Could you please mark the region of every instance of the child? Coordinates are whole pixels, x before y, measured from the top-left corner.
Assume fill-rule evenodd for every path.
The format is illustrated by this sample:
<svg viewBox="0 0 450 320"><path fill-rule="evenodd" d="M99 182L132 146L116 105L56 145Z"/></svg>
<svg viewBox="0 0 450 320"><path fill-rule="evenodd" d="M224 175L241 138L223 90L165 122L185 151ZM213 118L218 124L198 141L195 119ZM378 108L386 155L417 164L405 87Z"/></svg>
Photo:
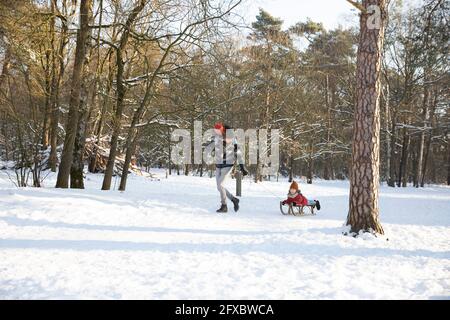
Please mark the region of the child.
<svg viewBox="0 0 450 320"><path fill-rule="evenodd" d="M319 209L320 211L320 202L317 200L307 200L301 193L298 187L298 186L297 182L293 181L290 186L289 192L288 194L288 198L282 202L283 205L288 204L299 205L297 206L315 205L318 211Z"/></svg>

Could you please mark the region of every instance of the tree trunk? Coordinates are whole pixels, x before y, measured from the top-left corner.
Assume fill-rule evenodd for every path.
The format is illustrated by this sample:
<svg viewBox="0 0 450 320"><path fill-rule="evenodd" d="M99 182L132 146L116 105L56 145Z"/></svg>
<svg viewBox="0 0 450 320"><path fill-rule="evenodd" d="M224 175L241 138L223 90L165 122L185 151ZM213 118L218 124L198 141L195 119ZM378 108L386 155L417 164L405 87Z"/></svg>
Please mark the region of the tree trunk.
<svg viewBox="0 0 450 320"><path fill-rule="evenodd" d="M447 185L450 185L450 137L448 133L447 136Z"/></svg>
<svg viewBox="0 0 450 320"><path fill-rule="evenodd" d="M132 156L135 152L135 149L138 137L138 129L136 126L144 114L150 94L151 87L147 86L145 96L141 102L139 107L135 112L129 129L125 146L126 153L125 158L124 165L122 169L122 173L119 190L124 191L126 187L126 183L128 175L128 172L131 161Z"/></svg>
<svg viewBox="0 0 450 320"><path fill-rule="evenodd" d="M117 73L116 79L117 97L116 108L113 120L113 131L111 139L109 156L102 187L102 190L110 190L110 189L117 151L118 138L120 133L123 108L123 103L125 95L125 88L123 80L124 72L124 62L122 57L128 41L132 26L138 15L143 10L146 1L141 0L136 7L135 6L127 19L122 36L120 40L120 44L116 51Z"/></svg>
<svg viewBox="0 0 450 320"><path fill-rule="evenodd" d="M386 12L386 0L363 0L362 5L366 9L371 5L377 5L381 11L380 24L374 28L369 28L368 21L369 15L365 13L360 13L360 27L359 44L357 58L357 81L356 94L357 98L354 119L352 154L352 165L350 185L349 211L346 224L351 226L350 232L357 233L361 230L383 234L384 232L379 220L378 194L379 190L380 114L379 104L380 90L380 74Z"/></svg>
<svg viewBox="0 0 450 320"><path fill-rule="evenodd" d="M78 106L80 102L81 82L83 75L83 68L86 55L86 45L89 32L89 27L90 15L92 0L88 0L80 2L80 28L77 33L77 41L72 79L71 92L69 103L69 111L66 128L66 134L60 167L58 173L56 188L68 188L69 184L69 178L73 157L74 144L76 136L79 114Z"/></svg>
<svg viewBox="0 0 450 320"><path fill-rule="evenodd" d="M58 127L59 117L59 91L61 80L63 77L65 69L64 56L64 50L67 43L67 39L68 27L66 21L62 20L61 32L58 51L59 70L56 70L56 65L53 73L52 80L52 84L50 104L51 108L51 119L50 142L51 149L49 159L49 166L52 172L56 172L57 160ZM52 6L55 7L57 0L52 0Z"/></svg>
<svg viewBox="0 0 450 320"><path fill-rule="evenodd" d="M432 136L432 134L430 133L426 141L425 146L424 164L423 165L422 174L420 177L420 187L424 187L425 181L425 177L428 165L429 154L431 146Z"/></svg>
<svg viewBox="0 0 450 320"><path fill-rule="evenodd" d="M403 135L402 150L399 167L399 172L397 184L397 187L405 187L406 182L406 178L407 162L408 158L409 140L410 140L409 135L406 128L403 128Z"/></svg>
<svg viewBox="0 0 450 320"><path fill-rule="evenodd" d="M312 184L313 180L313 160L311 156L308 161L307 179L307 184Z"/></svg>
<svg viewBox="0 0 450 320"><path fill-rule="evenodd" d="M289 180L287 181L292 182L293 180L293 156L292 153L289 157L290 168L289 169Z"/></svg>
<svg viewBox="0 0 450 320"><path fill-rule="evenodd" d="M0 76L0 89L2 86L5 79L6 81L6 79L9 74L9 70L11 62L11 52L8 46L6 48L5 57L4 55L2 70Z"/></svg>
<svg viewBox="0 0 450 320"><path fill-rule="evenodd" d="M97 157L98 149L97 145L100 141L100 137L101 137L106 114L109 101L109 96L113 79L110 77L107 84L106 93L103 98L102 105L100 112L99 119L95 129L94 128L93 147L92 153L90 156L88 168L88 171L92 173L97 173Z"/></svg>
<svg viewBox="0 0 450 320"><path fill-rule="evenodd" d="M93 92L91 106L88 113L88 88L89 68L89 63L88 59L85 59L84 64L84 70L83 72L84 76L81 81L80 101L79 108L79 115L76 136L74 144L73 157L70 174L70 188L84 189L84 182L83 180L84 176L83 172L84 166L84 158L83 160L86 139L87 129L92 107L93 106L96 94L96 88L98 77L98 65L97 68L97 72L94 85L93 86ZM91 39L92 33L89 29L89 34L86 40L86 50L91 48ZM89 17L90 23L94 22L91 13Z"/></svg>
<svg viewBox="0 0 450 320"><path fill-rule="evenodd" d="M70 188L84 189L83 172L84 165L83 156L85 146L87 114L87 90L85 80L83 80L81 99L79 109L79 118L74 146L73 160L70 173Z"/></svg>
<svg viewBox="0 0 450 320"><path fill-rule="evenodd" d="M135 152L138 138L138 133L136 128L132 134L131 132L127 138L126 153L124 164L122 170L122 175L119 188L120 191L125 191L126 187L127 178L132 156Z"/></svg>
<svg viewBox="0 0 450 320"><path fill-rule="evenodd" d="M428 127L429 110L430 88L429 84L426 82L429 82L429 75L428 77L429 71L427 67L424 74L426 74L424 80L425 83L424 88L424 94L422 107L423 109L422 111L423 127L420 134L419 144L418 157L417 168L415 180L415 187L419 187L422 174L423 167L424 149L426 131Z"/></svg>
<svg viewBox="0 0 450 320"><path fill-rule="evenodd" d="M329 77L327 73L325 84L325 99L327 111L327 120L326 133L327 151L325 156L324 171L324 179L327 180L333 179L333 167L332 162L333 164L332 152L333 152L331 144L331 137L332 125L333 125L331 117L331 106Z"/></svg>
<svg viewBox="0 0 450 320"><path fill-rule="evenodd" d="M392 127L390 135L391 136L390 140L391 148L390 146L389 168L390 170L389 175L388 186L393 187L395 187L396 175L396 152L397 148L396 144L397 140L396 116L396 113L394 113L391 120L392 122Z"/></svg>
<svg viewBox="0 0 450 320"><path fill-rule="evenodd" d="M313 147L314 143L313 140L310 140L309 145L309 156L308 160L307 177L307 184L312 184L313 180L313 170L314 162L313 155L314 151Z"/></svg>
<svg viewBox="0 0 450 320"><path fill-rule="evenodd" d="M49 137L49 116L51 88L51 75L54 69L50 61L53 60L52 56L54 56L53 48L54 38L54 27L55 21L53 13L50 19L50 27L49 29L51 40L52 49L47 51L45 55L46 59L46 64L44 72L45 76L45 97L44 110L43 115L44 115L41 141L43 151L48 147Z"/></svg>
<svg viewBox="0 0 450 320"><path fill-rule="evenodd" d="M95 120L93 127L92 133L93 145L93 150L92 150L88 160L88 171L92 173L96 173L97 159L97 154L98 150L97 146L101 133L103 122L104 117L106 110L106 102L108 99L110 88L111 88L112 80L111 63L110 66L110 71L108 76L107 89L107 93L102 101L102 105L98 119L98 124ZM100 36L102 31L103 11L103 0L99 0L99 19L98 21L99 27L97 31L97 37L96 41L97 51L97 62L95 83L95 87L93 91L92 102L92 106L95 105L94 101L99 101L98 97L99 95L98 90L100 79L100 74L102 70L101 65L101 53ZM111 52L109 55L109 62L111 62Z"/></svg>
<svg viewBox="0 0 450 320"><path fill-rule="evenodd" d="M168 167L169 175L172 175L171 155L172 148L171 147L171 130L169 126L167 128L168 149ZM166 121L167 123L167 119L166 117Z"/></svg>
<svg viewBox="0 0 450 320"><path fill-rule="evenodd" d="M386 156L385 175L385 179L388 185L391 180L390 174L391 174L390 164L391 150L391 142L390 121L390 107L389 103L390 95L389 85L387 84L386 84L385 89L384 99L385 109L385 128L386 150Z"/></svg>

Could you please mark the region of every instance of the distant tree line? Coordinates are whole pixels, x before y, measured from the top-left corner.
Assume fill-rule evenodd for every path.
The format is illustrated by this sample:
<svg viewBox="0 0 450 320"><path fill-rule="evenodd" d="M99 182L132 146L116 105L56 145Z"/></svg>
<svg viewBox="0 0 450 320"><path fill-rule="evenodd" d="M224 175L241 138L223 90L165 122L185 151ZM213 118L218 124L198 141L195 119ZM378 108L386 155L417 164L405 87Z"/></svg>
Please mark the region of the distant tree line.
<svg viewBox="0 0 450 320"><path fill-rule="evenodd" d="M206 165L175 166L170 160L172 130L179 128L193 129L194 121L201 120L205 129L220 120L236 128L280 129L280 175L290 177L305 176L309 183L315 178L346 179L350 177L353 123L356 98L356 69L359 28L326 30L321 23L308 20L283 28L283 21L261 9L245 38L235 36L242 23L236 12L241 0L172 0L168 1L68 0L26 1L3 0L0 4L0 159L13 164L18 184L40 187L46 168L58 173L57 187L84 188L83 168L104 174L102 189L110 189L113 175L121 176L120 189L125 190L130 166L134 165L146 170L155 166L167 169L168 174L209 174L213 168ZM398 1L391 1L384 39L381 86L380 177L390 186L423 186L427 183L450 183L449 32L450 3L442 0L428 0L406 12ZM260 163L249 167L254 181L278 178L262 176Z"/></svg>

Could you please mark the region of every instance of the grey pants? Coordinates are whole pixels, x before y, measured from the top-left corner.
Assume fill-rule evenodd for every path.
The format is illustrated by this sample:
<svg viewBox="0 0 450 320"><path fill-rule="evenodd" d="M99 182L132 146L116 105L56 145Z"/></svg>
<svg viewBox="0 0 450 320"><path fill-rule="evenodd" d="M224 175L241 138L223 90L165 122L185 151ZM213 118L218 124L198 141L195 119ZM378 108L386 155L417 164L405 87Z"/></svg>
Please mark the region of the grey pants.
<svg viewBox="0 0 450 320"><path fill-rule="evenodd" d="M231 171L233 167L225 167L223 168L216 168L216 180L217 188L220 194L222 204L226 204L226 197L227 197L231 200L234 198L232 194L224 187L224 182L227 177Z"/></svg>

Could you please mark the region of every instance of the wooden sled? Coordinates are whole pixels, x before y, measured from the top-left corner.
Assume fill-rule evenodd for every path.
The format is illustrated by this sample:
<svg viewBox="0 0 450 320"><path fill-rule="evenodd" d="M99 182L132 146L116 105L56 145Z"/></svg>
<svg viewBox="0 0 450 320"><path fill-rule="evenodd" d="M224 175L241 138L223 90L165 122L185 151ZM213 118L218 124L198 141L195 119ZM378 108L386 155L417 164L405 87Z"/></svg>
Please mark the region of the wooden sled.
<svg viewBox="0 0 450 320"><path fill-rule="evenodd" d="M316 205L306 205L304 206L292 204L285 204L284 206L282 201L280 201L280 210L283 215L305 216L305 207L308 210L310 215L316 215L315 208L316 210Z"/></svg>

